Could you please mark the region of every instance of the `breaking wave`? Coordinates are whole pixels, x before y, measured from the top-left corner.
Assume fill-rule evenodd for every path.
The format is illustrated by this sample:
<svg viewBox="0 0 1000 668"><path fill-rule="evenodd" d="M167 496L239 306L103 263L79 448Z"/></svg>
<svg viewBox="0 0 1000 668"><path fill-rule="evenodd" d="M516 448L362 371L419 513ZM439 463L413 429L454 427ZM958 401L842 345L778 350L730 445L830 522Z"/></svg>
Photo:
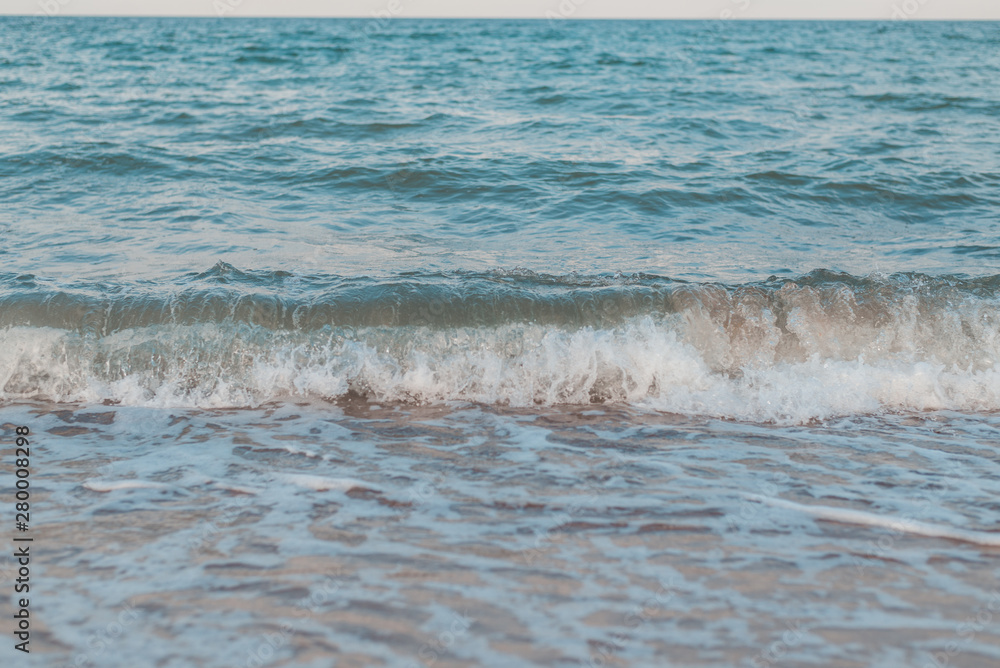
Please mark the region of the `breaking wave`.
<svg viewBox="0 0 1000 668"><path fill-rule="evenodd" d="M379 402L418 403L460 401L519 406L621 402L666 411L760 421L797 422L849 414L942 409L1000 411L1000 276L974 279L907 274L862 277L817 270L803 277L737 285L687 283L650 275L549 276L523 271L410 275L376 278L299 277L284 273L249 273L221 264L176 286L80 286L58 289L32 277L5 277L0 304L0 398L202 407L251 406L298 396L334 400L351 395Z"/></svg>

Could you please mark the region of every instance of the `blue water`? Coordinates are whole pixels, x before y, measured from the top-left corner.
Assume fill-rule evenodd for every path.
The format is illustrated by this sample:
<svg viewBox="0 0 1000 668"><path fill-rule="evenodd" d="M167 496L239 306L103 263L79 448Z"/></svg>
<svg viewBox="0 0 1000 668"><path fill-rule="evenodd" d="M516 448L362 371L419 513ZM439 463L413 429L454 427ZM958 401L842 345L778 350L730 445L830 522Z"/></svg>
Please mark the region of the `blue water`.
<svg viewBox="0 0 1000 668"><path fill-rule="evenodd" d="M291 394L339 396L351 391L384 400L473 400L518 405L650 399L662 409L761 419L799 419L886 409L1000 408L996 378L1000 153L997 32L995 23L800 23L652 22L9 19L3 21L0 176L4 181L2 319L9 341L48 342L5 362L5 397L244 406ZM761 369L772 385L776 363L802 364L817 356L828 362L891 365L890 380L873 381L865 364L838 383L843 398L801 406L786 392L772 402L739 382L748 368ZM885 384L912 384L921 364L931 365L934 384L902 395ZM37 370L65 354L68 367L51 375ZM644 344L673 353L649 366ZM476 361L455 334L477 341L482 354ZM677 378L677 357L701 368ZM273 372L251 379L248 360ZM551 342L544 360L533 354L541 340ZM792 369L798 379L816 378L815 369ZM569 351L574 334L589 351Z"/></svg>
<svg viewBox="0 0 1000 668"><path fill-rule="evenodd" d="M995 23L391 21L373 32L365 20L6 19L0 26L4 271L50 277L126 282L175 278L225 261L238 268L356 276L519 267L558 275L648 272L686 280L743 282L825 269L853 273L910 271L971 276L998 274L999 97L1000 37Z"/></svg>
<svg viewBox="0 0 1000 668"><path fill-rule="evenodd" d="M253 666L807 666L994 666L1000 657L997 518L1000 468L1000 36L998 23L120 19L0 17L0 412L6 425L28 424L37 440L39 561L38 638L54 665ZM139 612L123 633L108 633L128 604Z"/></svg>

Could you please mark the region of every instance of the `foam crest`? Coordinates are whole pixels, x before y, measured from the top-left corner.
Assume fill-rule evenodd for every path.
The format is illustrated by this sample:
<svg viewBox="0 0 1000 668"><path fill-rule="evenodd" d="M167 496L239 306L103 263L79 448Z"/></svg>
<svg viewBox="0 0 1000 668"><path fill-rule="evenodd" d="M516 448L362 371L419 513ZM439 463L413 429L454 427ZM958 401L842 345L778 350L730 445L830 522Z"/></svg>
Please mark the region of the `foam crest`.
<svg viewBox="0 0 1000 668"><path fill-rule="evenodd" d="M103 336L44 327L10 327L0 332L0 391L3 399L108 402L130 405L222 407L259 405L264 402L304 396L335 400L354 394L381 402L419 403L461 401L518 406L601 403L625 403L665 411L760 421L797 422L848 414L946 409L978 411L1000 410L996 325L980 303L965 313L936 313L919 321L903 305L899 313L885 316L882 322L832 315L817 295L799 292L784 324L766 308L703 300L677 313L632 318L612 328L565 328L533 323L509 323L494 327L435 328L428 326L352 328L329 328L313 332L275 330L239 323L208 323L134 328ZM729 308L726 320L717 312Z"/></svg>

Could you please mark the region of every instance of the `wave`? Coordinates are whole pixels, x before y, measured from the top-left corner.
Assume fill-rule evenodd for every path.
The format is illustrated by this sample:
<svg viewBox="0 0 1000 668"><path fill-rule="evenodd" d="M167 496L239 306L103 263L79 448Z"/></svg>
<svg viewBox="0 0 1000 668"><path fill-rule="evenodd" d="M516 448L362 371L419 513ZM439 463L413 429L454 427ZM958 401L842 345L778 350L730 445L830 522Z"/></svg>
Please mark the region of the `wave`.
<svg viewBox="0 0 1000 668"><path fill-rule="evenodd" d="M246 272L221 264L176 286L94 286L57 289L33 277L0 277L0 400L27 399L209 407L251 406L301 395L333 400L355 394L380 402L418 403L460 401L519 406L621 402L658 410L760 421L797 422L849 414L941 409L1000 411L1000 276L971 279L906 274L860 277L820 270L798 278L739 285L686 283L652 275L552 276L517 270L478 273L410 274L377 279Z"/></svg>
<svg viewBox="0 0 1000 668"><path fill-rule="evenodd" d="M876 527L895 532L935 538L940 538L989 547L1000 547L1000 533L971 530L940 524L925 522L906 517L896 517L842 507L797 503L783 499L750 494L747 498L758 502L807 514L826 521Z"/></svg>

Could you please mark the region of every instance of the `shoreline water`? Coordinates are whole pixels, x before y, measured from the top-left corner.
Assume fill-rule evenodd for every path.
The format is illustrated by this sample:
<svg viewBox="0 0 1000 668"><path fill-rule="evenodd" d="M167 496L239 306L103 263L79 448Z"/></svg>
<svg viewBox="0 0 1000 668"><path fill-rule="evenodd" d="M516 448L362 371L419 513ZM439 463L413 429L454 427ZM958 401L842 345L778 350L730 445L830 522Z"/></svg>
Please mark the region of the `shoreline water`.
<svg viewBox="0 0 1000 668"><path fill-rule="evenodd" d="M102 666L133 665L137 659L204 666L278 665L401 665L752 665L855 665L874 661L921 666L956 640L963 650L955 665L987 666L1000 655L1000 640L989 623L956 636L966 618L987 606L997 548L905 531L921 523L993 537L999 464L995 444L1000 415L940 413L841 419L813 425L777 426L652 413L616 406L546 407L518 410L492 406L379 406L358 401L281 403L258 409L201 410L9 403L0 409L4 424L31 424L37 520L34 528L37 639L54 666L95 650L86 639L97 633L109 650L91 658ZM100 635L120 616L132 620L115 639ZM768 654L786 637L780 657Z"/></svg>

